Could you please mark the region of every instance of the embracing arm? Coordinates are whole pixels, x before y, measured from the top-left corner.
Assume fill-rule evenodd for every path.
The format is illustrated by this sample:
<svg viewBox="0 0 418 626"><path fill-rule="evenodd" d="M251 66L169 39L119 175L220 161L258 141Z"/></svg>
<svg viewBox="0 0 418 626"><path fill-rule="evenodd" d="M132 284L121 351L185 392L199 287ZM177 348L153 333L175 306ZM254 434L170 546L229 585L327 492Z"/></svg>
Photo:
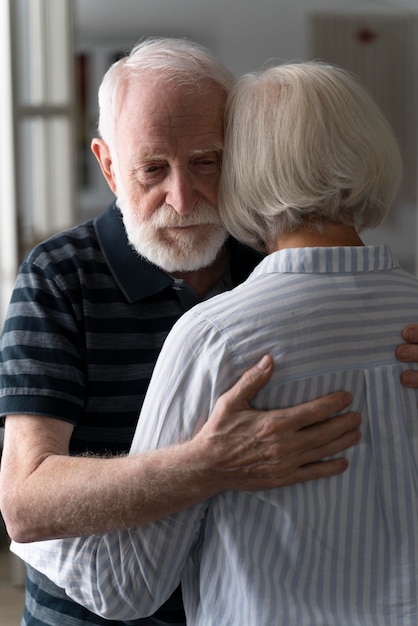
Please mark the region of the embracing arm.
<svg viewBox="0 0 418 626"><path fill-rule="evenodd" d="M105 458L68 456L68 446L73 426L60 420L26 415L13 415L6 419L5 438L0 477L0 506L10 537L19 542L84 535L131 527L166 516L195 504L226 488L250 490L277 487L332 475L345 470L348 462L342 458L322 462L321 458L337 454L359 441L360 415L351 412L328 420L329 416L349 406L350 396L343 392L337 392L297 407L263 412L250 408L249 401L270 379L273 369L272 358L266 357L244 375L229 391L219 398L209 420L191 441L135 456Z"/></svg>
<svg viewBox="0 0 418 626"><path fill-rule="evenodd" d="M322 456L336 453L358 440L359 415L352 413L326 420L327 416L345 408L350 401L349 394L338 392L294 408L265 412L249 409L248 399L270 378L273 366L271 358L267 357L217 401L209 420L191 441L121 459L103 461L116 469L118 461L135 463L136 478L131 474L126 486L137 506L129 525L136 519L142 522L164 516L173 511L186 510L153 523L105 534L43 543L30 556L32 566L47 576L76 601L109 619L134 619L151 614L178 584L193 545L199 535L201 524L210 496L226 488L254 489L264 487L281 486L339 472L346 468L346 461L340 459L316 463ZM137 433L145 448L149 443L140 419ZM123 508L126 504L123 493L116 489L114 496ZM14 545L13 550L24 558L24 546ZM111 482L117 487L119 480L112 471ZM96 498L93 475L90 496ZM159 413L157 406L151 419L152 425ZM91 501L86 507L86 515L94 508ZM128 525L123 517L119 523L121 528ZM150 422L142 422L146 430ZM78 459L90 462L96 459ZM152 411L152 403L147 407Z"/></svg>

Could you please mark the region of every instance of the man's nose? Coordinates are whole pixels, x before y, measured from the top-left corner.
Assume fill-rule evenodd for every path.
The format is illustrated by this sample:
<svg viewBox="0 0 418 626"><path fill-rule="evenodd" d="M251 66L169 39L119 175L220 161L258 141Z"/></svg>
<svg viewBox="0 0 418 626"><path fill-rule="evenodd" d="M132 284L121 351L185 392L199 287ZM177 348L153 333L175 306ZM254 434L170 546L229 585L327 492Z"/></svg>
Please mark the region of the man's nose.
<svg viewBox="0 0 418 626"><path fill-rule="evenodd" d="M179 215L186 215L192 212L195 206L199 196L192 173L187 170L187 168L180 167L173 169L167 179L167 186L165 202L175 210Z"/></svg>

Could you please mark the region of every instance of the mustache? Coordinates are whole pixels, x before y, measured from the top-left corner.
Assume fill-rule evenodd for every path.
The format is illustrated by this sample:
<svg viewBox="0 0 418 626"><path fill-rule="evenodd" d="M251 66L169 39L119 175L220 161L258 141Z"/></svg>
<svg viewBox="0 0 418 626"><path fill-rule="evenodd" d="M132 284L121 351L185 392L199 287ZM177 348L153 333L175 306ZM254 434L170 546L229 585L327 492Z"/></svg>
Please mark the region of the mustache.
<svg viewBox="0 0 418 626"><path fill-rule="evenodd" d="M218 211L212 206L204 202L198 202L191 213L187 215L179 215L173 208L166 204L162 205L156 210L148 221L149 224L157 228L196 226L201 225L220 225L221 223Z"/></svg>

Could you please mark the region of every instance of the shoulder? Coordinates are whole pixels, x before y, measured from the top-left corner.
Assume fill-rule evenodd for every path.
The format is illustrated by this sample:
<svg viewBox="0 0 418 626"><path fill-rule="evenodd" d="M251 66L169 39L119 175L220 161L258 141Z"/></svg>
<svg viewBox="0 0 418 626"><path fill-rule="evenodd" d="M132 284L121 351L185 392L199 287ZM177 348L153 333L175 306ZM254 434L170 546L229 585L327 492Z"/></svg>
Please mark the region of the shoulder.
<svg viewBox="0 0 418 626"><path fill-rule="evenodd" d="M61 232L36 245L23 261L19 269L16 286L38 287L42 289L49 289L48 284L51 288L65 291L69 289L77 289L82 285L99 285L104 279L107 283L110 279L110 272L98 241L93 221L89 221Z"/></svg>
<svg viewBox="0 0 418 626"><path fill-rule="evenodd" d="M103 255L96 236L93 222L89 221L57 234L38 244L33 249L22 262L16 279L13 297L15 305L19 302L36 303L57 307L63 296L74 304L87 300L96 301L104 288L109 287L113 290L113 280Z"/></svg>
<svg viewBox="0 0 418 626"><path fill-rule="evenodd" d="M239 325L237 321L237 310L241 311L238 316L242 318L242 300L245 296L240 294L246 291L244 283L230 291L224 292L196 305L180 317L173 327L166 342L165 348L170 351L172 355L176 355L188 353L190 358L194 358L202 352L207 353L218 350L222 352L228 351L232 340L231 335L238 331Z"/></svg>
<svg viewBox="0 0 418 626"><path fill-rule="evenodd" d="M61 264L73 260L88 260L96 257L100 253L100 249L95 232L93 221L89 221L56 234L36 245L28 254L24 261L23 265L33 266L45 270L52 264Z"/></svg>

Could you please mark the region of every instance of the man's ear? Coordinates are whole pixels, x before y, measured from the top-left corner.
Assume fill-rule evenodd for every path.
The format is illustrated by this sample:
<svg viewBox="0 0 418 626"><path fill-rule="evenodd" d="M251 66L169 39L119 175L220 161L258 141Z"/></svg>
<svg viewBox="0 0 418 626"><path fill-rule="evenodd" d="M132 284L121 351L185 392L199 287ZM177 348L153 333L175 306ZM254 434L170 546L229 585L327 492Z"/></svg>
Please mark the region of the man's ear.
<svg viewBox="0 0 418 626"><path fill-rule="evenodd" d="M116 188L116 182L115 180L113 163L109 148L107 144L101 139L97 138L93 138L91 144L91 149L100 164L101 170L110 188L115 195L117 195Z"/></svg>

